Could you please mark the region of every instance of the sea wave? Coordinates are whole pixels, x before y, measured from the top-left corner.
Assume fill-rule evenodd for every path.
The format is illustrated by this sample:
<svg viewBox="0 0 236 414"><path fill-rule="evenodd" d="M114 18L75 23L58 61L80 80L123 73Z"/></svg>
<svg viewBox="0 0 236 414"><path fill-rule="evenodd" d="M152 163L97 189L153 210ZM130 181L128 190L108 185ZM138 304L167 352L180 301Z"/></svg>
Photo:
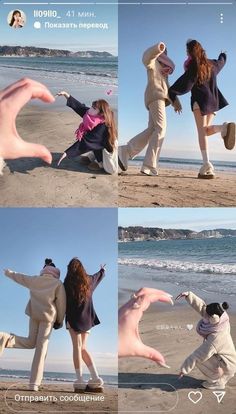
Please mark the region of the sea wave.
<svg viewBox="0 0 236 414"><path fill-rule="evenodd" d="M48 72L55 73L59 73L77 75L82 75L93 76L104 77L113 78L117 79L118 76L114 73L96 72L86 71L77 71L60 69L56 69L41 67L21 66L22 65L17 66L7 65L0 65L0 67L15 69L21 69L31 71Z"/></svg>
<svg viewBox="0 0 236 414"><path fill-rule="evenodd" d="M165 260L148 259L134 258L119 258L118 263L122 265L135 266L143 268L147 268L159 270L165 270L173 272L173 271L178 272L183 272L215 274L225 274L236 275L236 265L230 264L215 263L189 262L185 261Z"/></svg>
<svg viewBox="0 0 236 414"><path fill-rule="evenodd" d="M73 383L75 380L75 378L67 377L69 378L59 377L55 377L45 376L43 379L48 382L58 382ZM0 378L4 378L20 380L20 379L27 380L29 379L29 374L28 376L24 375L8 374L0 374ZM103 376L105 381L106 385L111 385L113 386L117 384L117 380L115 378L114 380L104 378L107 376Z"/></svg>

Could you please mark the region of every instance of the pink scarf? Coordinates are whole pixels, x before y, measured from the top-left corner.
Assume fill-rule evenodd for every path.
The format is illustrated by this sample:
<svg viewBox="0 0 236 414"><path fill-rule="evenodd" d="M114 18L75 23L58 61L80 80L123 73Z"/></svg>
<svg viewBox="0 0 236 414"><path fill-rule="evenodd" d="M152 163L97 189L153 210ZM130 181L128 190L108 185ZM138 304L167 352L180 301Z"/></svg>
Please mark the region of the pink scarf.
<svg viewBox="0 0 236 414"><path fill-rule="evenodd" d="M87 112L89 112L88 110L84 116L83 115L83 120L79 127L75 132L76 139L77 141L81 141L85 133L92 130L93 129L98 125L105 122L104 117L100 115L92 115Z"/></svg>
<svg viewBox="0 0 236 414"><path fill-rule="evenodd" d="M165 76L171 75L174 71L175 69L175 65L173 61L164 53L162 53L157 59L159 63L161 63L163 66L161 70L162 75Z"/></svg>
<svg viewBox="0 0 236 414"><path fill-rule="evenodd" d="M225 329L229 324L229 317L227 313L225 311L219 319L219 322L214 324L209 321L209 319L204 318L199 321L196 328L198 334L205 338L210 334L213 333L217 333Z"/></svg>
<svg viewBox="0 0 236 414"><path fill-rule="evenodd" d="M192 59L190 56L185 60L184 65L184 71L187 71L192 61Z"/></svg>

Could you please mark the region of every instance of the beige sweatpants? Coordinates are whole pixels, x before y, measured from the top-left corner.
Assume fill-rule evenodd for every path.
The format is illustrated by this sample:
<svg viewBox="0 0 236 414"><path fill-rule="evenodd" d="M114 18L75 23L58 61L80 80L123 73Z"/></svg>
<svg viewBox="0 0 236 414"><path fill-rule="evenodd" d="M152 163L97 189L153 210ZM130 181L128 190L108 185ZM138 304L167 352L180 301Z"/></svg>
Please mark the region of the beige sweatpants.
<svg viewBox="0 0 236 414"><path fill-rule="evenodd" d="M37 321L31 318L30 317L29 326L29 333L28 337L23 337L12 334L7 344L7 348L31 349L35 348L35 351L33 360L31 370L30 384L35 385L40 385L42 381L44 368L44 364L47 352L48 344L50 335L53 327L53 323L45 322L41 321Z"/></svg>
<svg viewBox="0 0 236 414"><path fill-rule="evenodd" d="M128 153L130 158L134 158L138 154L148 145L143 163L143 166L155 171L157 167L157 162L159 161L160 153L163 142L166 132L166 117L165 100L161 99L153 102L149 105L149 119L148 128L143 131L134 137L128 142L127 147Z"/></svg>
<svg viewBox="0 0 236 414"><path fill-rule="evenodd" d="M222 382L225 384L234 376L235 372L235 371L227 369L223 361L215 355L214 355L206 361L204 362L197 362L196 365L201 372L206 376L208 380L213 381L211 382L218 381Z"/></svg>

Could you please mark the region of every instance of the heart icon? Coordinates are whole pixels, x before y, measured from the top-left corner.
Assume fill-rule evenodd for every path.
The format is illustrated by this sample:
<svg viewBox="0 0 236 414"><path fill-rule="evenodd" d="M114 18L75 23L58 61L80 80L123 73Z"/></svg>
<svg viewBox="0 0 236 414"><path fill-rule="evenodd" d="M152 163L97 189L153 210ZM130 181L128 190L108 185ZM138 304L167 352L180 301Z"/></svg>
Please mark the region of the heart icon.
<svg viewBox="0 0 236 414"><path fill-rule="evenodd" d="M189 331L193 329L193 324L188 324L186 325L187 329L188 331L189 329Z"/></svg>
<svg viewBox="0 0 236 414"><path fill-rule="evenodd" d="M202 393L199 391L192 391L188 393L188 397L191 402L195 404L197 404L202 398Z"/></svg>

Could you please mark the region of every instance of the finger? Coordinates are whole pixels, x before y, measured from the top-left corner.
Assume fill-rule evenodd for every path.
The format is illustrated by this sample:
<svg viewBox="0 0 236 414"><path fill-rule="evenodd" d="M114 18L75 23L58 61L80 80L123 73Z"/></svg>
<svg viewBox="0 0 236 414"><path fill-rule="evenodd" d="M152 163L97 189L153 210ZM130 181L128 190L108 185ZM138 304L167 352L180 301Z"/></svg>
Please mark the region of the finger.
<svg viewBox="0 0 236 414"><path fill-rule="evenodd" d="M10 85L9 85L0 92L0 97L1 99L4 95L9 93L10 92L11 92L19 87L20 87L26 84L28 80L27 78L23 78L19 80Z"/></svg>
<svg viewBox="0 0 236 414"><path fill-rule="evenodd" d="M37 85L28 83L24 85L3 96L5 97L2 100L1 105L4 103L6 106L6 111L11 112L13 115L15 117L25 104L32 99L38 98L39 99L46 103L51 103L55 101L55 99L49 90L43 85Z"/></svg>
<svg viewBox="0 0 236 414"><path fill-rule="evenodd" d="M29 78L23 78L19 80L10 85L3 89L0 93L0 98L1 98L6 95L17 89L26 85L29 84L37 86L44 86L46 89L46 86L41 83L36 81Z"/></svg>
<svg viewBox="0 0 236 414"><path fill-rule="evenodd" d="M29 143L26 142L22 140L21 141L19 148L19 152L18 157L33 157L40 158L49 164L51 164L52 160L52 156L49 150L44 146L39 144Z"/></svg>

